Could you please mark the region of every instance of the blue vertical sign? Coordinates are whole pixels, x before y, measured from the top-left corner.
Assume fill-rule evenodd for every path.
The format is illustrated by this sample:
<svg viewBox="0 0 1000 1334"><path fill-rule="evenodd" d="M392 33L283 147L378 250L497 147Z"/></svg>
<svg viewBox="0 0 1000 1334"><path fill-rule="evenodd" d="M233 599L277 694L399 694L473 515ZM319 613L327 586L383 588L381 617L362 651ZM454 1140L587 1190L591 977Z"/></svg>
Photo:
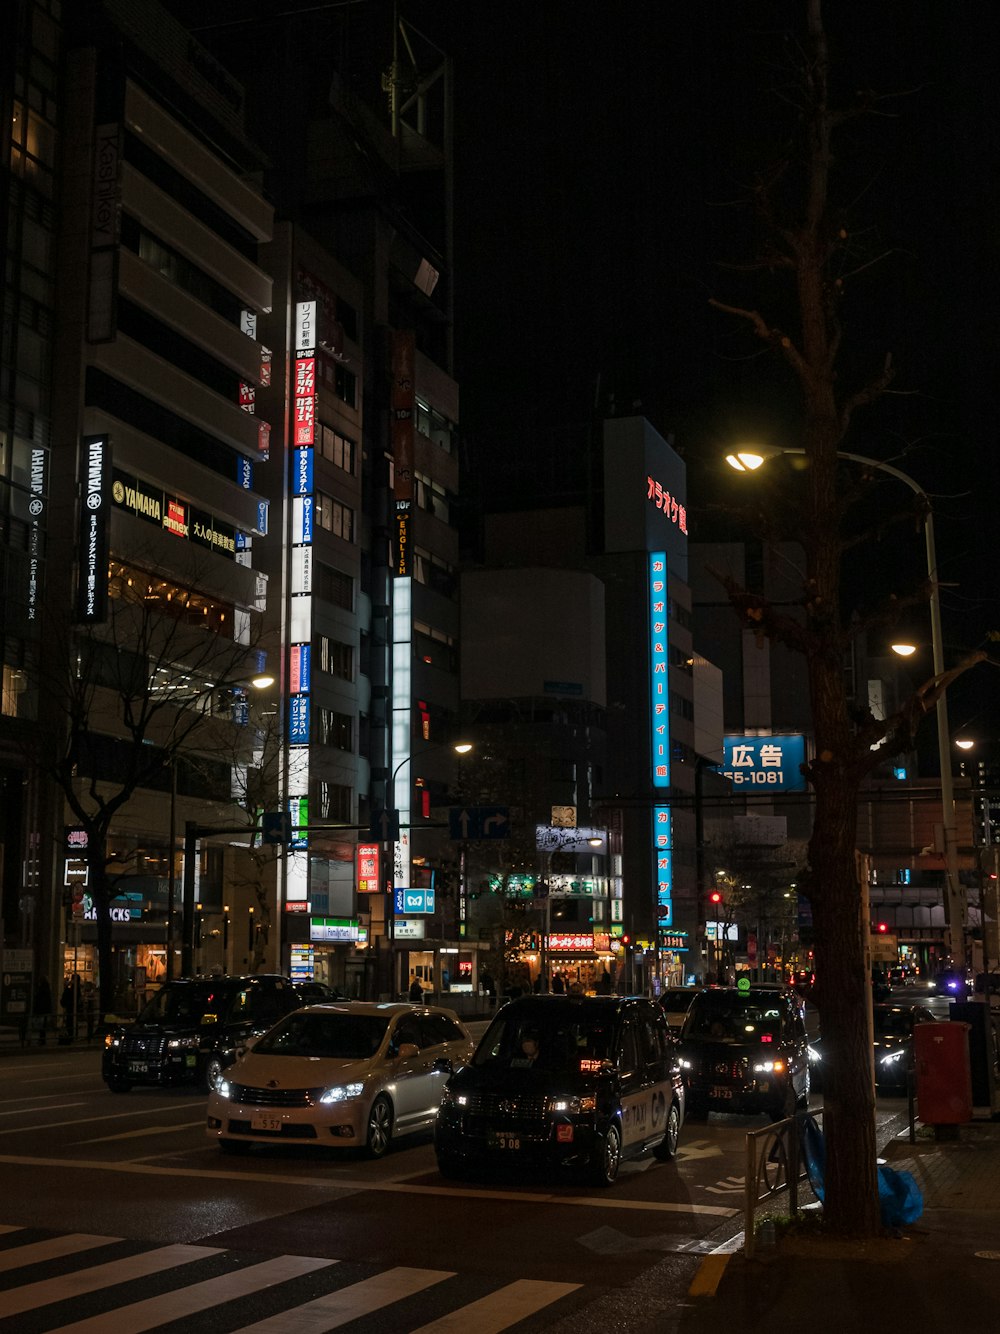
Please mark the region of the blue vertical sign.
<svg viewBox="0 0 1000 1334"><path fill-rule="evenodd" d="M310 720L309 695L291 695L289 702L288 740L290 744L309 744L309 724Z"/></svg>
<svg viewBox="0 0 1000 1334"><path fill-rule="evenodd" d="M651 689L651 746L652 780L654 788L668 788L670 783L669 687L667 613L667 566L665 552L651 552L649 556L649 621Z"/></svg>
<svg viewBox="0 0 1000 1334"><path fill-rule="evenodd" d="M656 805L653 809L654 849L656 876L658 921L660 927L669 927L672 923L672 828L670 807Z"/></svg>

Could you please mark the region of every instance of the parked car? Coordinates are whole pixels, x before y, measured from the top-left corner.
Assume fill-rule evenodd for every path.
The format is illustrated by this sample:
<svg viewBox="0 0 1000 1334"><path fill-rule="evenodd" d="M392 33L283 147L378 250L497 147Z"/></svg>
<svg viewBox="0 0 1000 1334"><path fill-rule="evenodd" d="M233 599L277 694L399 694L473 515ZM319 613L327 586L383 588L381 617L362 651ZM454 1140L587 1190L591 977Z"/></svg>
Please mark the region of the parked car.
<svg viewBox="0 0 1000 1334"><path fill-rule="evenodd" d="M644 998L541 995L516 998L499 1011L482 1039L471 1062L449 1079L435 1127L435 1149L441 1175L452 1178L484 1165L546 1167L585 1173L595 1185L610 1186L616 1179L622 1159L650 1150L663 1160L675 1156L684 1115L684 1091L665 1018L657 1006Z"/></svg>
<svg viewBox="0 0 1000 1334"><path fill-rule="evenodd" d="M808 1102L810 1079L806 1032L799 1004L779 990L751 989L729 988L709 989L699 994L690 1007L680 1035L680 1063L687 1090L688 1115L704 1115L713 1110L731 1113L767 1113L776 1118L791 1115L796 1105L805 1106Z"/></svg>
<svg viewBox="0 0 1000 1334"><path fill-rule="evenodd" d="M665 1017L669 1028L672 1034L678 1034L693 998L698 994L700 988L692 987L665 988L657 999L659 1006Z"/></svg>
<svg viewBox="0 0 1000 1334"><path fill-rule="evenodd" d="M925 1006L882 1003L873 1006L873 1030L875 1083L877 1092L882 1095L906 1093L908 1072L913 1066L913 1032L915 1024L939 1021L937 1016ZM810 1044L809 1051L812 1089L818 1091L822 1090L824 1078L824 1047L821 1037Z"/></svg>
<svg viewBox="0 0 1000 1334"><path fill-rule="evenodd" d="M281 1017L299 1007L299 999L291 981L280 974L179 979L166 983L153 995L132 1024L112 1026L105 1035L102 1068L103 1079L111 1091L124 1094L136 1085L171 1085L188 1083L211 1089L218 1081L223 1070L235 1060L237 1049L255 1034L263 1033Z"/></svg>
<svg viewBox="0 0 1000 1334"><path fill-rule="evenodd" d="M972 987L972 980L965 970L952 968L939 971L932 980L932 987L936 994L948 996L953 999L966 1000Z"/></svg>
<svg viewBox="0 0 1000 1334"><path fill-rule="evenodd" d="M348 1000L347 996L335 988L318 981L310 980L294 983L295 989L300 1005L305 1006L311 1004Z"/></svg>
<svg viewBox="0 0 1000 1334"><path fill-rule="evenodd" d="M448 1076L471 1057L476 1043L452 1011L399 1003L353 1003L312 1005L290 1014L252 1044L209 1096L206 1134L225 1152L242 1152L254 1144L309 1144L336 1149L361 1149L375 1159L386 1154L394 1137L432 1126Z"/></svg>

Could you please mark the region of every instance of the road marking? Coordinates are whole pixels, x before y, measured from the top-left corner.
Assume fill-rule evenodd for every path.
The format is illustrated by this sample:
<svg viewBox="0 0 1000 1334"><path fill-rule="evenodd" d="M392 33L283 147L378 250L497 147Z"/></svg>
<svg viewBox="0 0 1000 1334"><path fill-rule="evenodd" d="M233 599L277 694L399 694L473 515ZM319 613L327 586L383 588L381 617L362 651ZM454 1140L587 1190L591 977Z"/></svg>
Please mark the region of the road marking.
<svg viewBox="0 0 1000 1334"><path fill-rule="evenodd" d="M75 1254L85 1250L119 1242L121 1238L90 1234L72 1233L53 1237L45 1241L30 1243L0 1251L0 1272L7 1272L31 1264ZM5 1231L16 1229L1 1229Z"/></svg>
<svg viewBox="0 0 1000 1334"><path fill-rule="evenodd" d="M445 1279L455 1277L454 1272L397 1267L237 1330L232 1334L320 1334L376 1311L392 1303L412 1296Z"/></svg>
<svg viewBox="0 0 1000 1334"><path fill-rule="evenodd" d="M688 1289L688 1295L694 1297L715 1295L731 1256L725 1253L719 1253L706 1256L702 1260Z"/></svg>
<svg viewBox="0 0 1000 1334"><path fill-rule="evenodd" d="M579 1284L548 1282L533 1280L519 1280L415 1330L412 1334L463 1334L471 1328L478 1334L497 1334L531 1315L542 1308L580 1288Z"/></svg>
<svg viewBox="0 0 1000 1334"><path fill-rule="evenodd" d="M126 1306L115 1309L110 1324L106 1313L59 1327L58 1334L107 1334L110 1327L117 1334L137 1334L168 1322L204 1312L207 1308L222 1305L270 1286L291 1280L339 1263L333 1259L284 1255L279 1257Z"/></svg>
<svg viewBox="0 0 1000 1334"><path fill-rule="evenodd" d="M118 1119L124 1119L139 1115L151 1115L160 1114L173 1108L169 1106L144 1108L128 1112L68 1120L61 1122L49 1122L37 1125L4 1129L0 1130L0 1135L8 1135L38 1131L45 1131L66 1126L80 1126L87 1123ZM175 1104L174 1107L183 1110L198 1104L192 1102L184 1104Z"/></svg>
<svg viewBox="0 0 1000 1334"><path fill-rule="evenodd" d="M32 1111L45 1110L37 1107L26 1107L8 1111L0 1112L0 1116L10 1117L11 1116L23 1116ZM61 1101L59 1105L60 1109L81 1106L86 1106L87 1102L67 1103ZM26 1129L34 1129L37 1127L26 1127ZM59 1095L49 1095L55 1098Z"/></svg>
<svg viewBox="0 0 1000 1334"><path fill-rule="evenodd" d="M194 1122L183 1123L175 1126L161 1125L142 1128L114 1135L78 1142L82 1144L91 1144L106 1143L174 1132L204 1126L204 1118Z"/></svg>
<svg viewBox="0 0 1000 1334"><path fill-rule="evenodd" d="M25 1167L55 1167L62 1171L77 1170L235 1182L251 1185L272 1184L296 1187L314 1187L330 1193L382 1192L431 1197L464 1198L633 1211L690 1214L729 1218L740 1211L723 1206L661 1201L627 1200L613 1196L590 1197L561 1195L550 1193L462 1189L449 1186L422 1186L393 1181L338 1180L327 1177L289 1176L272 1173L254 1173L152 1166L145 1162L114 1163L97 1160L52 1159L13 1155L0 1155L0 1163Z"/></svg>
<svg viewBox="0 0 1000 1334"><path fill-rule="evenodd" d="M707 1140L699 1140L688 1144L682 1144L677 1151L677 1158L679 1162L684 1162L716 1156L722 1156L723 1150L719 1145Z"/></svg>
<svg viewBox="0 0 1000 1334"><path fill-rule="evenodd" d="M103 1287L149 1276L167 1269L223 1253L219 1248L183 1245L175 1245L160 1248L81 1271L75 1271L59 1277L50 1277L38 1282L0 1293L0 1318L16 1315L53 1303L97 1291ZM117 1334L124 1333L115 1326Z"/></svg>

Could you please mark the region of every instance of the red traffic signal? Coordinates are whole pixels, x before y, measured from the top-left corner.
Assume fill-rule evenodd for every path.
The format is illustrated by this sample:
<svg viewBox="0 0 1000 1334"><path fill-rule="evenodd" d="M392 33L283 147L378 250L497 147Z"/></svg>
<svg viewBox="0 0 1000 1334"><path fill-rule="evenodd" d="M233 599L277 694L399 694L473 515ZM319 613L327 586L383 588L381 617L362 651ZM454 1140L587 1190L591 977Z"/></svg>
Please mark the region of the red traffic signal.
<svg viewBox="0 0 1000 1334"><path fill-rule="evenodd" d="M877 933L884 934L888 932L888 924L884 922L879 922L877 925Z"/></svg>
<svg viewBox="0 0 1000 1334"><path fill-rule="evenodd" d="M718 890L712 890L709 894L709 901L713 904L717 905L722 903L723 899L722 893Z"/></svg>

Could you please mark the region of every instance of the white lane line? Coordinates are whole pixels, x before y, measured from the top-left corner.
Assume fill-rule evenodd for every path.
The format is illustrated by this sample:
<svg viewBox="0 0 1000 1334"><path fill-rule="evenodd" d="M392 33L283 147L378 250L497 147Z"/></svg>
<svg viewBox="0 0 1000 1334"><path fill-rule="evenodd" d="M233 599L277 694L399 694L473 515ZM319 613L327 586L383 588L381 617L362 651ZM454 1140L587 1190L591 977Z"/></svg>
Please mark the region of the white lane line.
<svg viewBox="0 0 1000 1334"><path fill-rule="evenodd" d="M454 1276L454 1272L402 1267L397 1267L237 1330L232 1334L322 1334L398 1301L414 1295L443 1280Z"/></svg>
<svg viewBox="0 0 1000 1334"><path fill-rule="evenodd" d="M172 1321L204 1312L208 1309L241 1298L264 1288L337 1264L337 1260L286 1255L169 1292L61 1327L50 1334L110 1334L137 1334Z"/></svg>
<svg viewBox="0 0 1000 1334"><path fill-rule="evenodd" d="M78 1253L86 1250L121 1241L121 1238L90 1234L72 1233L0 1251L0 1272L15 1270L27 1265Z"/></svg>
<svg viewBox="0 0 1000 1334"><path fill-rule="evenodd" d="M24 1107L9 1111L0 1112L0 1116L8 1117L17 1116L25 1116L32 1112L44 1111L46 1109L37 1107ZM86 1102L77 1102L67 1103L60 1101L59 1106L60 1111L61 1109L79 1106L87 1106ZM25 1127L26 1130L32 1130L39 1127L34 1126ZM59 1095L52 1095L51 1096L56 1097Z"/></svg>
<svg viewBox="0 0 1000 1334"><path fill-rule="evenodd" d="M414 1331L413 1334L460 1334L472 1328L476 1334L497 1334L582 1286L577 1284L528 1280L518 1280L477 1301L468 1304Z"/></svg>
<svg viewBox="0 0 1000 1334"><path fill-rule="evenodd" d="M0 1163L25 1167L55 1167L62 1171L78 1170L216 1181L238 1182L250 1186L277 1184L296 1188L314 1187L332 1194L370 1192L405 1194L428 1197L467 1198L485 1200L631 1211L671 1213L729 1218L741 1211L723 1206L661 1201L629 1200L613 1196L588 1197L580 1196L564 1196L548 1193L461 1189L450 1186L418 1186L402 1182L334 1179L327 1176L289 1176L273 1173L253 1173L158 1166L140 1162L117 1163L94 1160L55 1159L0 1154Z"/></svg>
<svg viewBox="0 0 1000 1334"><path fill-rule="evenodd" d="M80 1144L90 1144L107 1143L155 1135L171 1133L196 1127L204 1127L204 1118L194 1122L189 1122L176 1125L161 1125L142 1128L110 1136L87 1140L79 1141Z"/></svg>
<svg viewBox="0 0 1000 1334"><path fill-rule="evenodd" d="M0 1136L39 1131L45 1131L66 1126L81 1126L88 1123L130 1118L136 1116L161 1114L173 1109L169 1106L163 1107L140 1108L133 1111L85 1118L79 1118L58 1122L46 1122L37 1125L4 1129L0 1129ZM185 1104L177 1104L175 1109L184 1110ZM187 1108L195 1104L186 1104Z"/></svg>
<svg viewBox="0 0 1000 1334"><path fill-rule="evenodd" d="M111 1285L145 1277L181 1265L221 1253L221 1249L187 1245L175 1245L157 1249L87 1269L75 1271L60 1277L52 1277L0 1293L0 1319L12 1316L63 1300L75 1298Z"/></svg>

